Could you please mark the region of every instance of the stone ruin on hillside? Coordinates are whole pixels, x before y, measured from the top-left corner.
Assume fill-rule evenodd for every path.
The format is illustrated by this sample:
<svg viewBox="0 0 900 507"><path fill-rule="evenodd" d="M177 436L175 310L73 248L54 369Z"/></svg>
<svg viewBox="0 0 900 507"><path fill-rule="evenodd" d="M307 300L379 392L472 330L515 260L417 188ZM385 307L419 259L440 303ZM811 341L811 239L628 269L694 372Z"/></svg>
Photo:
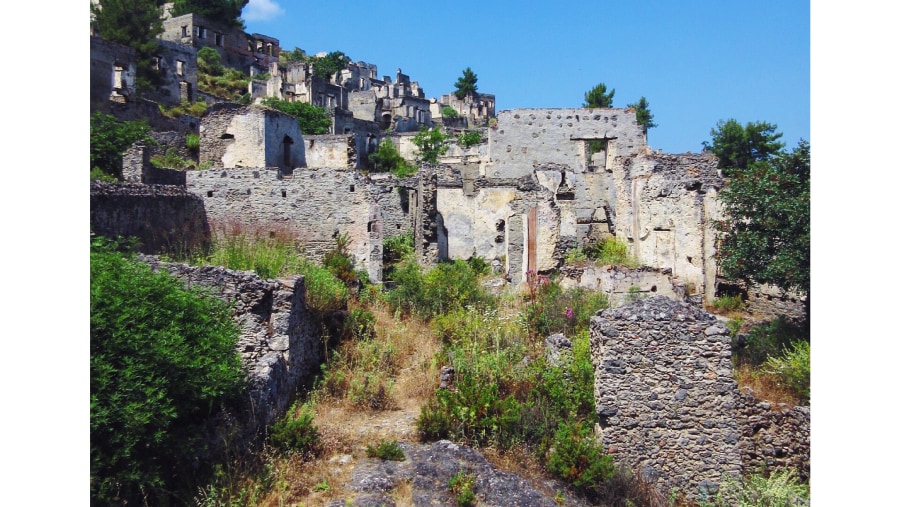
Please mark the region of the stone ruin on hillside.
<svg viewBox="0 0 900 507"><path fill-rule="evenodd" d="M772 406L738 390L732 371L730 333L714 316L695 306L660 296L654 296L631 304L602 311L592 318L590 328L592 361L595 368L595 400L603 446L616 460L641 474L644 479L667 490L675 487L694 498L715 493L727 474L735 478L764 466L792 467L806 480L810 475L810 407Z"/></svg>

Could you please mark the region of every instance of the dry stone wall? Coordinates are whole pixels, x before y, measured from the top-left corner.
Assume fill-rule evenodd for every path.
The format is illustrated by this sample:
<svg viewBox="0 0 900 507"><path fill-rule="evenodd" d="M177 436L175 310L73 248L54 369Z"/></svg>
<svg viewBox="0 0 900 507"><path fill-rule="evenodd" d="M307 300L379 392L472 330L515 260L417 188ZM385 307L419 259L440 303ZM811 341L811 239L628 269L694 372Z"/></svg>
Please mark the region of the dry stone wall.
<svg viewBox="0 0 900 507"><path fill-rule="evenodd" d="M272 226L274 230L288 228L294 233L311 259L320 261L324 254L335 246L335 237L340 234L347 234L351 240L349 251L357 269L366 269L373 281L381 281L382 239L387 230L390 234L409 233L411 220L408 212L404 212L400 194L395 188L401 184L391 177L380 180L373 180L352 169L342 168L311 168L297 169L289 176L276 169L262 169L237 168L187 172L187 189L203 199L210 219L218 224L227 224L235 221L263 228Z"/></svg>
<svg viewBox="0 0 900 507"><path fill-rule="evenodd" d="M595 397L603 445L620 462L641 473L644 478L666 490L676 487L692 497L715 492L725 475L737 477L761 463L795 466L808 477L809 445L809 410L800 407L771 414L768 404L755 402L739 393L732 373L729 331L713 316L696 306L661 296L654 296L631 304L602 311L591 319L591 352L595 370Z"/></svg>
<svg viewBox="0 0 900 507"><path fill-rule="evenodd" d="M251 433L269 424L286 411L296 394L297 389L315 373L322 359L322 343L319 333L320 325L307 308L305 287L303 277L290 280L264 280L252 272L233 271L217 266L191 266L184 264L162 262L151 256L139 256L140 260L147 263L156 270L164 270L192 285L208 288L218 297L233 305L233 318L242 331L236 347L248 371L251 412L248 427Z"/></svg>
<svg viewBox="0 0 900 507"><path fill-rule="evenodd" d="M190 252L209 249L210 232L203 200L181 187L163 185L115 184L92 182L90 202L91 228L92 233L113 238L118 236L138 238L140 251L150 253Z"/></svg>
<svg viewBox="0 0 900 507"><path fill-rule="evenodd" d="M216 167L234 168L239 167L277 167L287 172L306 165L303 138L296 118L279 111L259 106L244 106L232 103L222 103L210 107L202 119L200 127L200 164L209 163Z"/></svg>

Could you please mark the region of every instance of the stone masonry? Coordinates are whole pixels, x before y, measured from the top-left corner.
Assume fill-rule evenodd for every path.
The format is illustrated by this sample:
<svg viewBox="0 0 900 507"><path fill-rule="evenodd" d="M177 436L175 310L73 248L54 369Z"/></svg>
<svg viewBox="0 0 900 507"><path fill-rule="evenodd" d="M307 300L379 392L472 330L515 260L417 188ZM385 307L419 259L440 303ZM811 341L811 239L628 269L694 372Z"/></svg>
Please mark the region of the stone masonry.
<svg viewBox="0 0 900 507"><path fill-rule="evenodd" d="M736 477L762 463L797 466L801 475L809 476L809 410L801 407L780 415L769 414L767 404L753 402L739 393L732 372L729 332L714 316L692 305L660 296L654 296L628 305L603 311L591 319L591 351L595 372L595 397L603 446L620 462L639 472L647 480L667 489L677 487L695 499L705 492L715 493L725 474ZM779 429L782 420L792 421Z"/></svg>

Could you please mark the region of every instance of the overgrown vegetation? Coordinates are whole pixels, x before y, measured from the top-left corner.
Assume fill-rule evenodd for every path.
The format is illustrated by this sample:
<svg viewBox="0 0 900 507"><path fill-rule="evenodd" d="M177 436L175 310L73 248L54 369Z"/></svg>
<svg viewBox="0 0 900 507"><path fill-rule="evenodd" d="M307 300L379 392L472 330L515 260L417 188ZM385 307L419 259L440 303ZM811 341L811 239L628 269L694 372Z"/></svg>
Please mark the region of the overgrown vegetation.
<svg viewBox="0 0 900 507"><path fill-rule="evenodd" d="M369 157L369 161L372 166L372 172L389 172L400 178L405 178L416 174L417 170L416 166L408 162L400 155L392 141L389 139L383 139L376 150Z"/></svg>
<svg viewBox="0 0 900 507"><path fill-rule="evenodd" d="M809 485L801 482L794 471L790 469L786 469L766 474L752 474L739 480L726 475L715 497L700 502L700 507L729 507L733 506L748 507L782 507L805 506L809 505L810 495Z"/></svg>
<svg viewBox="0 0 900 507"><path fill-rule="evenodd" d="M459 113L453 108L449 106L446 106L441 109L441 115L446 118L455 119L460 117Z"/></svg>
<svg viewBox="0 0 900 507"><path fill-rule="evenodd" d="M366 448L366 455L369 457L376 457L384 460L399 461L403 461L406 459L405 454L398 444L396 440L390 441L383 441L376 445L368 445Z"/></svg>
<svg viewBox="0 0 900 507"><path fill-rule="evenodd" d="M307 135L316 135L327 134L331 127L331 116L326 109L307 103L294 101L292 102L279 99L274 97L271 97L263 100L263 105L279 110L296 118L300 126L302 134Z"/></svg>
<svg viewBox="0 0 900 507"><path fill-rule="evenodd" d="M480 131L476 130L467 130L459 135L458 140L459 144L465 147L469 147L473 146L482 142L482 135Z"/></svg>
<svg viewBox="0 0 900 507"><path fill-rule="evenodd" d="M161 104L159 106L160 113L169 118L176 118L185 115L193 116L198 118L204 115L207 110L207 102L199 101L192 104L184 100L181 104L168 107Z"/></svg>
<svg viewBox="0 0 900 507"><path fill-rule="evenodd" d="M151 143L154 141L149 137L150 127L145 121L128 121L120 122L113 116L98 111L91 115L90 124L90 150L91 180L103 174L109 176L105 180L115 179L120 180L122 176L122 155L133 144L140 141Z"/></svg>
<svg viewBox="0 0 900 507"><path fill-rule="evenodd" d="M172 16L175 17L191 13L196 14L211 22L232 26L243 29L244 25L243 21L240 17L242 10L249 2L249 0L173 0Z"/></svg>
<svg viewBox="0 0 900 507"><path fill-rule="evenodd" d="M320 437L317 426L313 423L314 413L311 407L306 404L299 406L295 403L287 413L273 424L269 431L269 440L275 447L287 452L294 452L306 456L315 456L320 450Z"/></svg>
<svg viewBox="0 0 900 507"><path fill-rule="evenodd" d="M245 375L235 349L239 331L230 318L230 308L224 303L196 289L184 287L183 282L163 272L155 273L146 265L119 251L107 240L95 240L91 246L90 370L91 374L91 503L113 504L123 501L155 504L167 501L169 497L190 491L195 481L202 480L211 467L209 450L203 436L210 428L213 414L237 407Z"/></svg>
<svg viewBox="0 0 900 507"><path fill-rule="evenodd" d="M442 132L440 127L436 126L430 129L422 125L419 131L412 141L418 148L418 155L420 160L427 163L436 164L438 157L446 153L449 148L446 144L447 135Z"/></svg>
<svg viewBox="0 0 900 507"><path fill-rule="evenodd" d="M463 471L459 471L450 478L448 482L448 486L456 498L458 507L471 507L475 505L476 496L475 498L474 486L476 478L474 474Z"/></svg>
<svg viewBox="0 0 900 507"><path fill-rule="evenodd" d="M797 325L780 318L752 328L746 337L742 336L733 340L733 362L739 384L752 387L758 396L773 401L794 404L809 404L811 375L809 330L808 325Z"/></svg>
<svg viewBox="0 0 900 507"><path fill-rule="evenodd" d="M330 82L335 73L345 68L351 59L341 51L333 51L322 57L310 57L306 60L312 63L314 75Z"/></svg>

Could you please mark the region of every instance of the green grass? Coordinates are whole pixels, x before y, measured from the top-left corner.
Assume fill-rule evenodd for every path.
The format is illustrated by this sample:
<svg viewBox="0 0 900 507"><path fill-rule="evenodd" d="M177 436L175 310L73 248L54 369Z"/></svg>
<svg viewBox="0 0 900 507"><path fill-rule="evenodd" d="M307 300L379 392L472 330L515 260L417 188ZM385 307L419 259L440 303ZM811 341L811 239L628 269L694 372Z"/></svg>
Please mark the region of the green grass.
<svg viewBox="0 0 900 507"><path fill-rule="evenodd" d="M396 441L383 441L376 445L368 445L366 448L366 455L371 458L375 458L376 457L384 460L397 461L403 461L406 459L405 454Z"/></svg>

